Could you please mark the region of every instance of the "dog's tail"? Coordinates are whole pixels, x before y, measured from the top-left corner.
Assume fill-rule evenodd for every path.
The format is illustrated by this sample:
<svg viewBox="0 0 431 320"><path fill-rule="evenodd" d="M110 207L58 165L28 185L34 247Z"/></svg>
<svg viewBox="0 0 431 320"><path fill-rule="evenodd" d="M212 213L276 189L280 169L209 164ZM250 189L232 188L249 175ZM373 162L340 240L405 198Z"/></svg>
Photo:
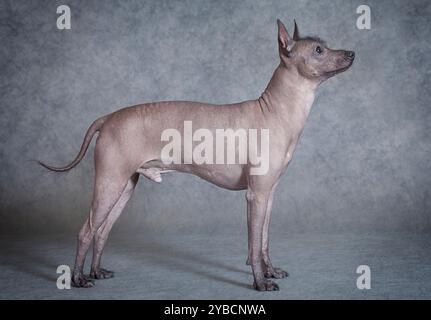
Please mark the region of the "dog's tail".
<svg viewBox="0 0 431 320"><path fill-rule="evenodd" d="M101 129L108 116L104 116L94 121L88 129L83 142L80 150L78 154L74 160L69 164L63 167L56 167L48 165L40 161L37 162L45 168L52 171L59 172L63 172L68 171L76 166L83 158L94 135L97 132Z"/></svg>

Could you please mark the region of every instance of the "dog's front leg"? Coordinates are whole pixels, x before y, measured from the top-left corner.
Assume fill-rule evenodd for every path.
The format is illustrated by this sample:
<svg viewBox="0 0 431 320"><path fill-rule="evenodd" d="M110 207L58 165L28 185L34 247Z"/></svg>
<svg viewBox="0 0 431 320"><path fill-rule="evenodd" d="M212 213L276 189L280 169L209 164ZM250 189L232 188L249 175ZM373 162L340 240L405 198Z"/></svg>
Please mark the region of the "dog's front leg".
<svg viewBox="0 0 431 320"><path fill-rule="evenodd" d="M276 186L274 186L271 191L269 197L268 201L265 215L265 219L263 228L262 243L262 254L263 260L265 267L265 277L270 278L284 278L288 276L288 272L285 271L279 268L274 267L269 256L269 227L272 208L273 199Z"/></svg>
<svg viewBox="0 0 431 320"><path fill-rule="evenodd" d="M265 215L269 197L270 197L270 191L258 190L253 189L250 185L246 193L247 203L247 209L250 215L249 242L251 249L251 263L254 279L254 289L261 291L271 291L280 290L277 284L265 278L265 267L263 261L262 250L263 228L265 220Z"/></svg>

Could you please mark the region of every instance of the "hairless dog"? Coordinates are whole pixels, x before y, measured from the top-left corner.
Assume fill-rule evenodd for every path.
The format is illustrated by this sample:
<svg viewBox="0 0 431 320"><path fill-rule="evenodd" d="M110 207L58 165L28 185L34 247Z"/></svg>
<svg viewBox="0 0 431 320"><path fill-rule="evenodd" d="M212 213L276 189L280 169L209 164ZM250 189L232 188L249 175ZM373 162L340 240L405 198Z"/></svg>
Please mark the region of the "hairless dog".
<svg viewBox="0 0 431 320"><path fill-rule="evenodd" d="M221 105L184 101L158 102L127 107L97 119L87 131L80 151L75 160L65 167L52 167L40 162L45 168L59 172L70 170L81 161L95 133L99 132L95 149L95 175L94 194L88 218L79 233L75 264L71 282L77 287L91 287L95 284L91 279L105 279L113 276L113 272L102 268L100 264L102 252L112 227L130 198L141 174L154 181L161 182L161 173L168 171L179 171L193 174L220 187L232 190L246 190L248 233L248 255L247 264L251 264L254 278L254 288L260 291L278 290L278 285L266 278L285 278L289 273L273 266L269 256L268 243L268 230L274 193L279 180L289 164L313 103L316 89L322 82L335 75L346 70L352 65L355 55L352 51L329 49L321 39L310 37L300 37L296 23L292 38L281 21L277 19L278 27L279 63L266 89L258 99L227 105ZM192 121L194 126L205 128L215 132L216 128L247 129L268 129L270 133L268 167L266 174L258 175L251 174L252 163L230 164L165 163L161 157L161 151L164 146L161 136L164 129L173 128L181 132L184 128L186 121ZM94 251L90 277L84 276L83 267L86 254L94 238Z"/></svg>

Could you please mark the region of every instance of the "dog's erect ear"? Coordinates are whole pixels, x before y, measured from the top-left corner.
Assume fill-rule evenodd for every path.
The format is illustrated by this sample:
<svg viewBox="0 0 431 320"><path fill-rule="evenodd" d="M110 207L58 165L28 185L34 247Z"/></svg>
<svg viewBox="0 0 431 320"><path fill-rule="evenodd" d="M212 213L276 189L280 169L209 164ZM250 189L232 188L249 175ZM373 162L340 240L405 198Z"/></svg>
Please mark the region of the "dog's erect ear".
<svg viewBox="0 0 431 320"><path fill-rule="evenodd" d="M293 39L294 41L298 41L300 38L299 31L295 18L294 20L294 30Z"/></svg>
<svg viewBox="0 0 431 320"><path fill-rule="evenodd" d="M278 39L280 47L287 50L289 52L293 45L293 40L289 35L286 28L282 22L278 19L277 18L278 30Z"/></svg>

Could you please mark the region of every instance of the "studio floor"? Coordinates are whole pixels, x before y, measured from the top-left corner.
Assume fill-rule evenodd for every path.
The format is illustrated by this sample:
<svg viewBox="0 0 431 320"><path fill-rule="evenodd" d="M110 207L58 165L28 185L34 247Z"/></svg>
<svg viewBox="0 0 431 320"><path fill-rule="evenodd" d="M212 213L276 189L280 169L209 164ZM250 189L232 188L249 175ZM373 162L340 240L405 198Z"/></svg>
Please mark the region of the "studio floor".
<svg viewBox="0 0 431 320"><path fill-rule="evenodd" d="M286 270L291 274L288 278L276 280L280 287L278 292L257 292L251 288L252 276L250 267L246 265L246 234L228 235L185 234L150 236L113 235L108 242L102 266L115 271L115 278L96 281L95 287L88 289L73 288L69 290L58 290L56 284L56 269L60 264L72 265L75 246L75 237L50 235L29 237L0 236L0 299L226 299L431 299L431 235L402 233L380 234L272 234L271 246L273 264ZM356 270L359 265L369 265L371 272L371 290L359 290L356 285L357 276ZM90 267L87 258L86 271Z"/></svg>

